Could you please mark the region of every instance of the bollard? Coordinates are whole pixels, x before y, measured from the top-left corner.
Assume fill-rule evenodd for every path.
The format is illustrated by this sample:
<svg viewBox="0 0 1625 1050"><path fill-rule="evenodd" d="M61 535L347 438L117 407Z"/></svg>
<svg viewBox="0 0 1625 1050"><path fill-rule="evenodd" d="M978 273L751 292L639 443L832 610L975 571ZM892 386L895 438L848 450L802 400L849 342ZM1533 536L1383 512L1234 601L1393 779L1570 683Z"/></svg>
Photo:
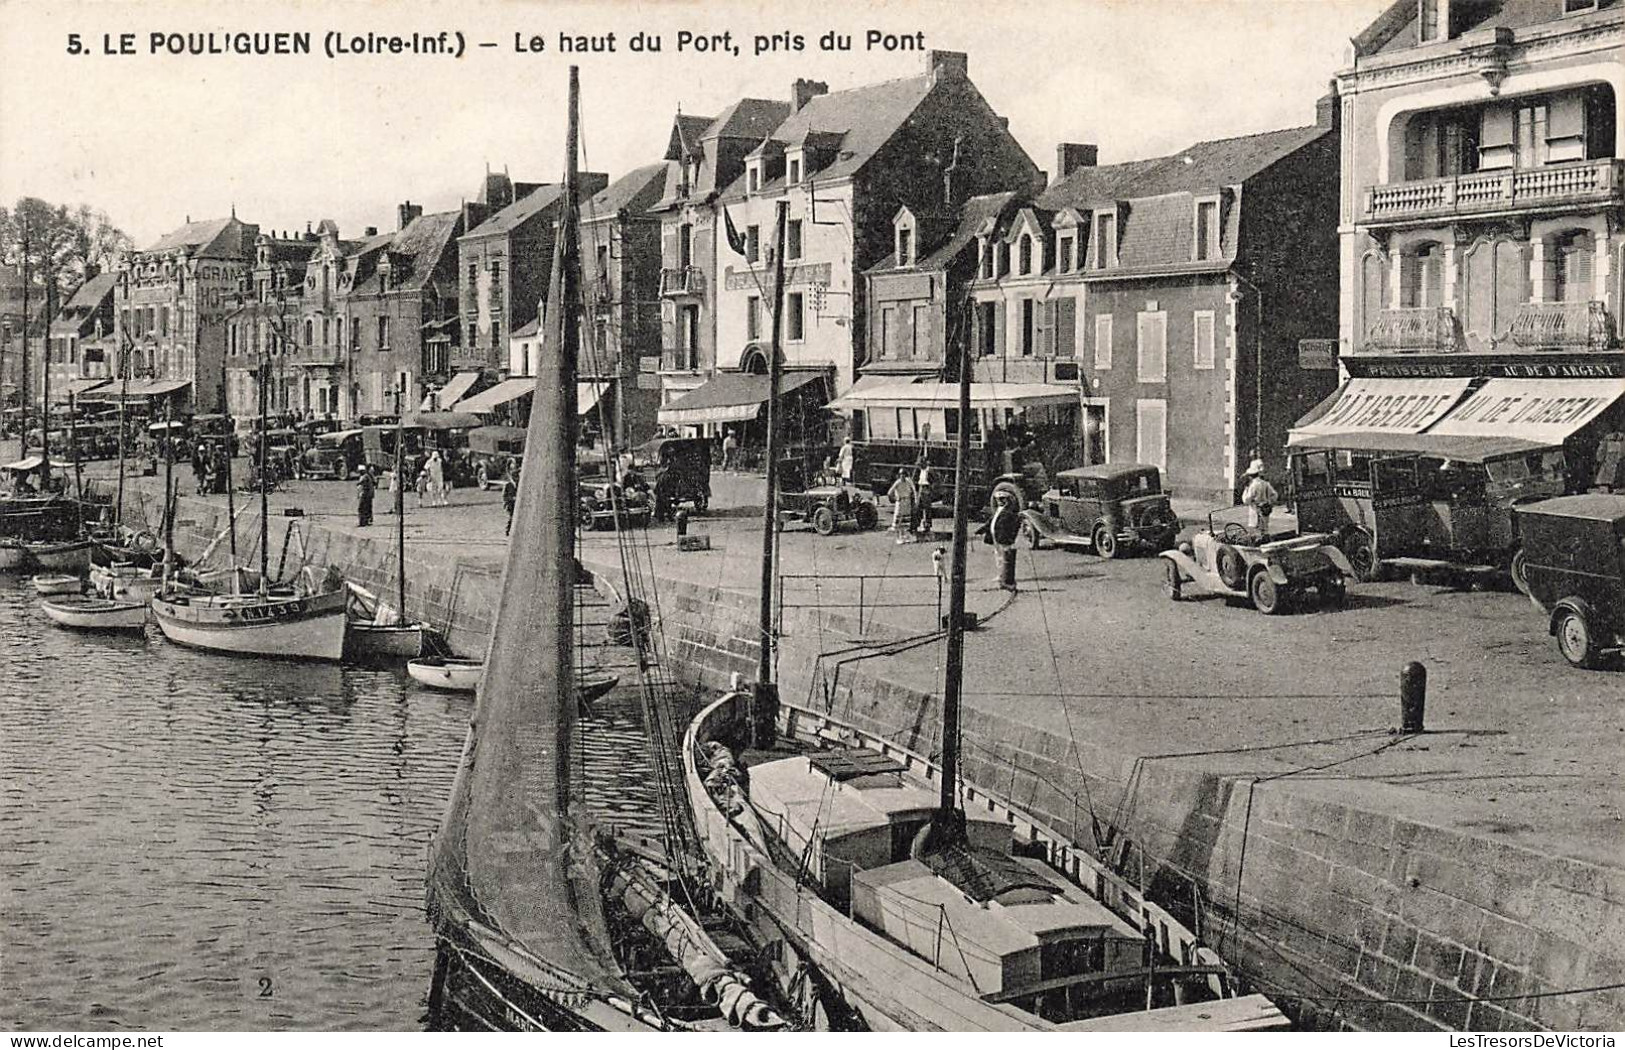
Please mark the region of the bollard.
<svg viewBox="0 0 1625 1050"><path fill-rule="evenodd" d="M675 514L674 518L677 537L683 537L687 535L688 525L688 511L685 509L679 509Z"/></svg>
<svg viewBox="0 0 1625 1050"><path fill-rule="evenodd" d="M1011 591L1016 590L1016 550L1012 547L1000 550L1000 586Z"/></svg>
<svg viewBox="0 0 1625 1050"><path fill-rule="evenodd" d="M1401 732L1408 734L1425 732L1424 724L1427 671L1423 664L1413 661L1404 666L1400 674Z"/></svg>

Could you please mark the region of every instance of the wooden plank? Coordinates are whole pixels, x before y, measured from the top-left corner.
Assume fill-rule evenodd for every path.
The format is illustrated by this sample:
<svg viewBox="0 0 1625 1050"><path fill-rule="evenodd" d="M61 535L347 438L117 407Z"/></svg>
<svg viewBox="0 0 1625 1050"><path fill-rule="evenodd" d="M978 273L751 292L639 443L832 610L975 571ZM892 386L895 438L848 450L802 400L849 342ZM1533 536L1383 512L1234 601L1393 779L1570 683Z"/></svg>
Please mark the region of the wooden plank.
<svg viewBox="0 0 1625 1050"><path fill-rule="evenodd" d="M1098 972L1048 979L985 995L983 999L989 1002L1007 1002L1054 990L1098 984L1116 980L1139 980L1148 977L1169 977L1223 974L1229 973L1229 968L1219 965L1195 965L1191 966L1156 966L1116 971Z"/></svg>

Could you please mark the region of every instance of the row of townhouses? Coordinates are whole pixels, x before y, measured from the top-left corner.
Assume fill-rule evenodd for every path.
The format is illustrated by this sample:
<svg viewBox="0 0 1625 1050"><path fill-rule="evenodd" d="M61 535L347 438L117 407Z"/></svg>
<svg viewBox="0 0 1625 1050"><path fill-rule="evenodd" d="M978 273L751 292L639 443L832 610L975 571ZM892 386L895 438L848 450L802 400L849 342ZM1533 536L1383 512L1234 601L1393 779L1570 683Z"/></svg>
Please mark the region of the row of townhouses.
<svg viewBox="0 0 1625 1050"><path fill-rule="evenodd" d="M772 323L772 250L779 207L786 209L781 337L786 397L812 409L903 384L950 381L968 357L976 383L1069 394L1080 407L1083 461L1156 463L1176 490L1228 494L1255 455L1277 469L1294 425L1327 410L1350 382L1409 384L1432 377L1547 375L1620 383L1618 315L1625 298L1625 214L1617 101L1625 81L1623 0L1397 0L1351 44L1351 57L1304 126L1199 142L1168 156L1100 165L1096 144L1060 143L1051 173L1040 171L973 83L964 53L929 52L920 75L841 91L796 79L785 99L740 98L715 116L676 114L662 158L616 179L585 175L580 234L591 313L581 404L603 412L624 439L639 440L661 426L710 435L760 436ZM126 347L145 394L180 398L195 411L254 412L263 361L272 408L353 419L403 406L493 412L522 404L531 384L561 189L488 173L477 199L442 214L401 203L394 231L345 239L330 221L291 235L228 219L186 224L80 290L53 327L53 365L68 383L113 374ZM879 438L929 439L909 413L815 414Z"/></svg>

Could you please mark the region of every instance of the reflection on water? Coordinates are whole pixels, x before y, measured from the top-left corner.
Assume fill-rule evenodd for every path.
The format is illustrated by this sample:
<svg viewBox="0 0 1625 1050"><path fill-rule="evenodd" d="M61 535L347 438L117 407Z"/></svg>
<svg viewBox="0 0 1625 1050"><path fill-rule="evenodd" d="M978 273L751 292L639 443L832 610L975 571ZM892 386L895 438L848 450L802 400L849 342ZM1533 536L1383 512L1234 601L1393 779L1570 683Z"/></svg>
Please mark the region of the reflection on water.
<svg viewBox="0 0 1625 1050"><path fill-rule="evenodd" d="M424 1011L434 946L422 912L424 859L455 775L472 700L422 689L398 672L220 657L177 648L150 628L145 638L84 635L55 629L42 617L23 581L0 577L0 931L0 1028L325 1029L397 1030L416 1027ZM605 698L582 730L590 773L590 794L616 822L657 828L635 696Z"/></svg>

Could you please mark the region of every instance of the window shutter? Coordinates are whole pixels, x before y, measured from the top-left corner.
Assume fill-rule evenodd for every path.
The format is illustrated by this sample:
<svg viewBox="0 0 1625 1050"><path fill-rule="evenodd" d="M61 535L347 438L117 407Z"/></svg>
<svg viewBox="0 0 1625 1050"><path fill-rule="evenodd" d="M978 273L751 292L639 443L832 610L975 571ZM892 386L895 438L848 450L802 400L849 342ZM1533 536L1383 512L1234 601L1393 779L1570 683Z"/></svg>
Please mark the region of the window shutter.
<svg viewBox="0 0 1625 1050"><path fill-rule="evenodd" d="M1000 300L993 303L994 338L993 343L994 354L1001 356L1005 353L1006 339L1006 312L1005 304Z"/></svg>
<svg viewBox="0 0 1625 1050"><path fill-rule="evenodd" d="M1055 327L1056 337L1055 352L1057 356L1076 356L1075 326L1076 322L1076 302L1071 298L1063 298L1055 302Z"/></svg>
<svg viewBox="0 0 1625 1050"><path fill-rule="evenodd" d="M1586 159L1586 120L1584 96L1575 92L1555 97L1550 104L1547 133L1548 141L1548 160L1552 162Z"/></svg>
<svg viewBox="0 0 1625 1050"><path fill-rule="evenodd" d="M1512 106L1504 104L1488 106L1483 112L1480 135L1480 169L1508 168L1513 166L1516 112Z"/></svg>

